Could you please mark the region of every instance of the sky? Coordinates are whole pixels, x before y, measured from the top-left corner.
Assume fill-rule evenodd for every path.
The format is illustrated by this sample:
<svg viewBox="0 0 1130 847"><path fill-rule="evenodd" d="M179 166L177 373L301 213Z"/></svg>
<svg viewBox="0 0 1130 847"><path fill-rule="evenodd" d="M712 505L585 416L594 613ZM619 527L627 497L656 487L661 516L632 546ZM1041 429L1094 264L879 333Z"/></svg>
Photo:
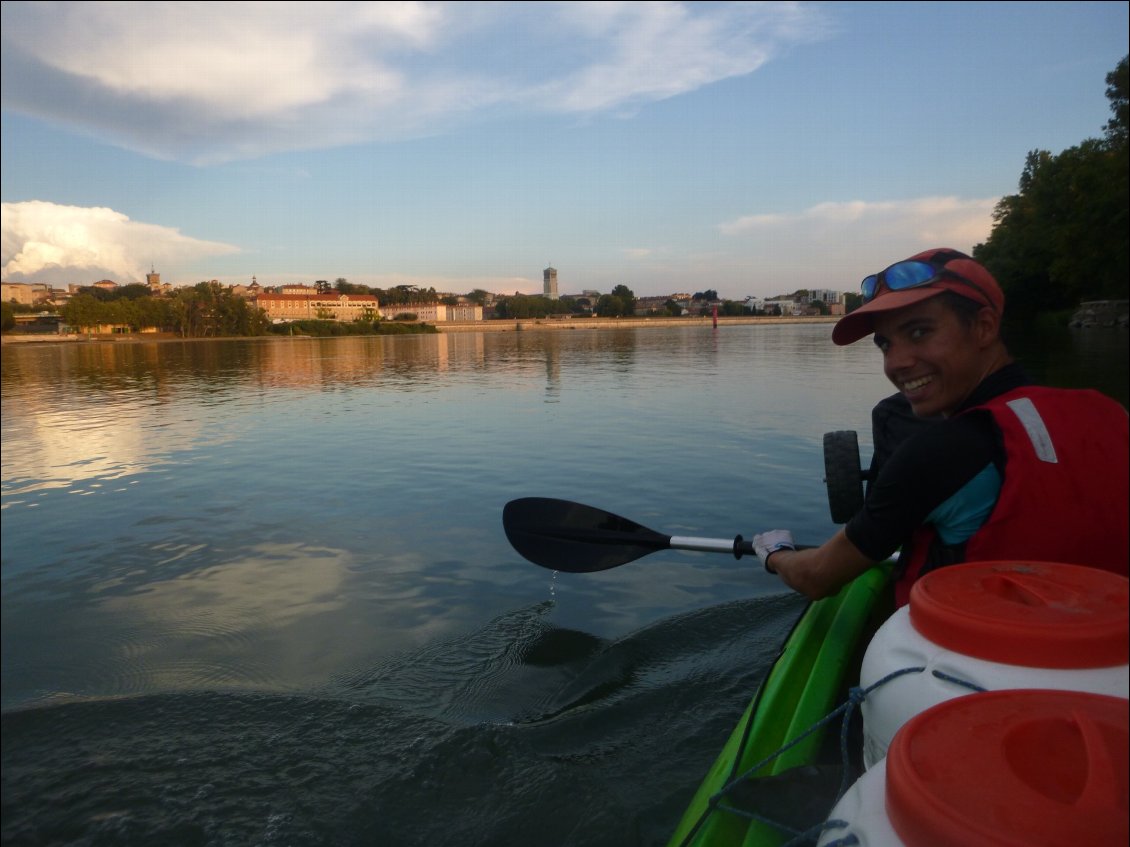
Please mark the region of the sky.
<svg viewBox="0 0 1130 847"><path fill-rule="evenodd" d="M1128 2L403 3L5 2L0 30L2 275L5 282L140 282L153 269L168 283L278 284L340 279L381 288L407 284L448 292L541 293L543 268L556 267L560 294L627 286L639 297L707 291L735 300L816 288L855 292L862 277L926 248L945 246L968 252L990 235L995 203L1016 191L1028 151L1059 152L1102 134L1111 114L1105 78L1128 52Z"/></svg>

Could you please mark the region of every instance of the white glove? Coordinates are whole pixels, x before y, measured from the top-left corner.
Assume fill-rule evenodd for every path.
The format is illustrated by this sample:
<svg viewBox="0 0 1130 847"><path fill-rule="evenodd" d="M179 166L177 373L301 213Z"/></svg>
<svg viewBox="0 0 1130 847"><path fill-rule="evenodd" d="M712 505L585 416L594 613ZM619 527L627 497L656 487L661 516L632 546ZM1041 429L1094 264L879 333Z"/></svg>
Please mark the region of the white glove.
<svg viewBox="0 0 1130 847"><path fill-rule="evenodd" d="M791 532L787 530L772 530L753 536L753 544L755 553L762 562L767 572L774 574L778 572L769 566L768 558L771 554L783 549L796 550Z"/></svg>

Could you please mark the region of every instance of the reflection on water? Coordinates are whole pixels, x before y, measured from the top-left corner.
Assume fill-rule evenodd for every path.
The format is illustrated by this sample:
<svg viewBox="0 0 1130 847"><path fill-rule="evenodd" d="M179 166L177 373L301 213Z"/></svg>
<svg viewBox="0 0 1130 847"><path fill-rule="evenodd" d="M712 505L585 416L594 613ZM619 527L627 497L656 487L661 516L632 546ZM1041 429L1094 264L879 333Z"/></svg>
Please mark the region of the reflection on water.
<svg viewBox="0 0 1130 847"><path fill-rule="evenodd" d="M559 402L563 390L601 390L691 392L694 383L715 377L718 337L698 331L650 332L619 330L608 332L455 333L403 338L280 339L213 342L62 344L4 350L4 400L13 413L6 416L5 494L27 493L97 478L99 485L153 468L178 452L206 445L217 448L243 435L241 416L259 413L269 404L294 402L292 392L349 392L371 388L420 394L439 389L519 390L536 367L544 374L546 402ZM803 382L790 385L792 391L813 389L834 376L825 339L816 336L811 347L789 351L806 370ZM776 335L771 329L754 352L761 377L773 376L762 369L785 365ZM662 368L637 367L637 353L662 358ZM568 368L571 385L562 376ZM750 371L751 383L760 375Z"/></svg>
<svg viewBox="0 0 1130 847"><path fill-rule="evenodd" d="M1116 399L1125 406L1130 405L1130 361L1127 331L1115 328L1103 328L1056 330L1034 328L1023 333L1014 331L1009 337L1010 349L1042 383L1059 387L1086 387L1096 389Z"/></svg>
<svg viewBox="0 0 1130 847"><path fill-rule="evenodd" d="M273 676L272 668L287 668L291 678L303 667L309 679L317 679L316 669L321 652L326 649L323 626L310 624L339 610L346 604L346 584L351 558L347 552L329 549L313 549L299 545L261 545L240 552L238 560L226 562L213 561L202 567L122 591L126 581L120 574L91 587L91 593L102 597L96 607L110 628L132 634L132 638L116 645L114 652L121 665L131 668L130 676L143 676L145 680L131 679L125 690L170 690L250 687L256 690L278 690L289 686ZM205 545L176 550L153 550L167 555L156 570L167 571L179 560L205 552ZM114 668L101 668L90 676L117 676ZM258 649L248 650L249 645L259 643Z"/></svg>

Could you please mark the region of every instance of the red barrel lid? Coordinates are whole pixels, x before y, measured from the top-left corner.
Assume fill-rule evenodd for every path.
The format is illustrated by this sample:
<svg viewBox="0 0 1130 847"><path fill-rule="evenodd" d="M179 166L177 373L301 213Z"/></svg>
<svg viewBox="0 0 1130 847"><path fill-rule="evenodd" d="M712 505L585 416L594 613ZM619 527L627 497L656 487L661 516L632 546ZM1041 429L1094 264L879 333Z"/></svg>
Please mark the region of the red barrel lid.
<svg viewBox="0 0 1130 847"><path fill-rule="evenodd" d="M1130 582L1123 576L1096 568L1076 565L1036 562L973 562L933 570L915 582L910 593L909 616L913 628L936 645L975 658L1020 666L1050 668L1096 668L1127 664L1130 657Z"/></svg>
<svg viewBox="0 0 1130 847"><path fill-rule="evenodd" d="M1021 689L978 693L948 700L916 715L895 734L886 756L886 816L906 847L1050 847L1054 845L1123 845L1130 837L1127 797L1130 780L1128 703L1126 699L1081 692Z"/></svg>

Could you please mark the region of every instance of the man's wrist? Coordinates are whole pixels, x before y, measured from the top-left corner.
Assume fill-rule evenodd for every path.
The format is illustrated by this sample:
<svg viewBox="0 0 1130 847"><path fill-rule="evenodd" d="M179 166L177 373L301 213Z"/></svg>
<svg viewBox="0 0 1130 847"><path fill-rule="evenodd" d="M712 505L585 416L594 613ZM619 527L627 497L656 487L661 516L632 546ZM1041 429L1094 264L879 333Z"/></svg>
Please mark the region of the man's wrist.
<svg viewBox="0 0 1130 847"><path fill-rule="evenodd" d="M777 570L769 565L768 561L772 554L784 549L793 550L795 546L791 533L787 530L772 530L767 532L755 535L753 543L754 551L761 560L766 571L773 574L777 573Z"/></svg>
<svg viewBox="0 0 1130 847"><path fill-rule="evenodd" d="M772 556L784 550L792 549L786 547L782 547L770 552L765 557L763 562L764 568L768 573L774 575L778 574L778 571L770 565L770 560Z"/></svg>

